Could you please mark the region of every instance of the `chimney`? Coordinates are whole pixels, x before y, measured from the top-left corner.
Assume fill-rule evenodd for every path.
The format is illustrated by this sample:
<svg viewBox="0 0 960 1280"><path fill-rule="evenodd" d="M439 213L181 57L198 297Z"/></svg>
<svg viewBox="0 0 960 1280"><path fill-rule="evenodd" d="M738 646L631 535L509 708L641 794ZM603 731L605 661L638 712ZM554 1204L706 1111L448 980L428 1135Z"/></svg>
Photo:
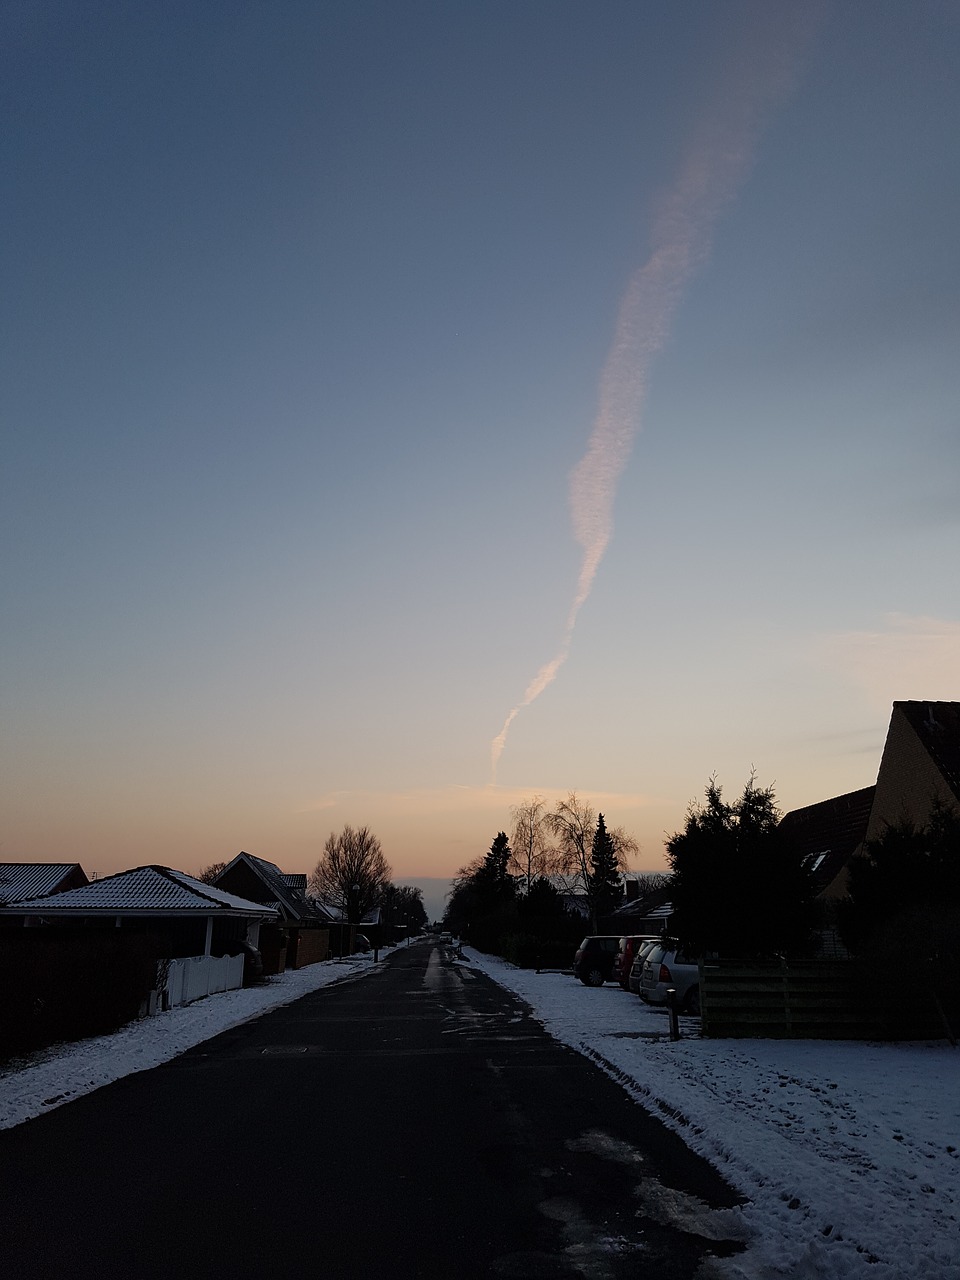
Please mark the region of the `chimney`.
<svg viewBox="0 0 960 1280"><path fill-rule="evenodd" d="M639 899L639 881L634 879L632 880L627 879L624 884L625 892L625 899L628 903Z"/></svg>

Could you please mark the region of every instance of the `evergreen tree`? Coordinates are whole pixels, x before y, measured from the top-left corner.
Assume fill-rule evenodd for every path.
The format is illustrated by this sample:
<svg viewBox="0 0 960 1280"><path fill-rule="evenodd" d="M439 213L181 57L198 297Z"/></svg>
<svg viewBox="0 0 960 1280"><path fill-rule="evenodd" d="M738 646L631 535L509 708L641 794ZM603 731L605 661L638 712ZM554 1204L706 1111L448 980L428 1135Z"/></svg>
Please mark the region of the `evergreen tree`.
<svg viewBox="0 0 960 1280"><path fill-rule="evenodd" d="M508 870L511 854L508 837L501 831L496 836L489 850L484 856L461 870L455 882L444 918L446 926L482 950L498 952L505 936L516 931L516 884Z"/></svg>
<svg viewBox="0 0 960 1280"><path fill-rule="evenodd" d="M613 910L620 902L622 894L618 856L614 843L606 827L604 817L600 812L592 841L590 857L590 868L587 881L587 891L594 931L598 930L598 919Z"/></svg>
<svg viewBox="0 0 960 1280"><path fill-rule="evenodd" d="M778 827L780 817L772 788L758 788L752 774L742 794L734 804L725 803L715 778L706 786L706 804L689 806L683 831L673 834L666 846L673 873L672 896L674 911L673 929L684 948L695 954L714 951L728 958L802 954L810 949L816 914L813 882L802 858L780 834Z"/></svg>
<svg viewBox="0 0 960 1280"><path fill-rule="evenodd" d="M844 942L855 953L868 955L874 948L885 951L892 936L902 934L914 937L928 959L938 958L955 971L960 963L960 812L935 802L928 822L917 825L905 819L890 825L849 864L848 897L839 904L839 926Z"/></svg>
<svg viewBox="0 0 960 1280"><path fill-rule="evenodd" d="M509 840L505 832L500 831L495 838L480 867L478 875L487 892L494 898L512 897L514 892L514 882L508 871L511 855Z"/></svg>

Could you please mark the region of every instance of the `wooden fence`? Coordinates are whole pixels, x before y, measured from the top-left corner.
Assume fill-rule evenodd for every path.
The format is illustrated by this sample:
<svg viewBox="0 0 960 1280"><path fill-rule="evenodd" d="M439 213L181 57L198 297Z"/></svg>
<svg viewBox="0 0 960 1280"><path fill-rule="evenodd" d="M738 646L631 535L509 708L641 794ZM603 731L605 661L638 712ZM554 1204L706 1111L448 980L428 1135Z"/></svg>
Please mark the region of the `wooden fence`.
<svg viewBox="0 0 960 1280"><path fill-rule="evenodd" d="M704 1037L733 1037L898 1040L911 1039L954 1039L960 1029L957 994L953 987L946 991L917 973L910 987L885 985L886 975L871 973L853 961L814 961L770 962L756 961L701 965L700 991L702 1030Z"/></svg>

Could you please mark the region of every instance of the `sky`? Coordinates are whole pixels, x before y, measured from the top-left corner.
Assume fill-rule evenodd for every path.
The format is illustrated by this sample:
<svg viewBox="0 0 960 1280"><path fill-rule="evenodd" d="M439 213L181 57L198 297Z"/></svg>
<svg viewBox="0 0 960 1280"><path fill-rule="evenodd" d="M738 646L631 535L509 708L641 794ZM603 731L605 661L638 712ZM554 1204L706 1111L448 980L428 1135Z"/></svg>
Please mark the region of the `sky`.
<svg viewBox="0 0 960 1280"><path fill-rule="evenodd" d="M710 4L704 0L443 0L133 5L13 2L0 9L0 244L2 707L0 860L76 860L99 875L155 861L191 872L246 850L294 872L312 870L327 835L347 823L373 829L399 882L441 883L488 846L521 800L576 792L639 840L638 869L663 869L664 843L713 774L731 794L755 771L785 811L873 783L894 699L960 699L960 343L960 7L938 0Z"/></svg>

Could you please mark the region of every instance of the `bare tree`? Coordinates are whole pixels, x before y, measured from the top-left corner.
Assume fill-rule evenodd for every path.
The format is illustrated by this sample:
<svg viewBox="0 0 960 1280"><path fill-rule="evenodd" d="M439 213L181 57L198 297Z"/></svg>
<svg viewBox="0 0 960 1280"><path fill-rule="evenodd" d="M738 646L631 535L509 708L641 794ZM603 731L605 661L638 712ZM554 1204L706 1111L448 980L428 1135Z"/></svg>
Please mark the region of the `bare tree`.
<svg viewBox="0 0 960 1280"><path fill-rule="evenodd" d="M323 854L311 875L309 883L311 890L324 901L341 909L349 922L358 923L367 910L377 903L393 873L385 858L378 838L365 826L355 829L346 824L339 834L331 832L325 843Z"/></svg>
<svg viewBox="0 0 960 1280"><path fill-rule="evenodd" d="M596 823L596 813L587 802L579 800L575 792L570 792L565 800L559 801L554 809L545 815L544 822L556 841L554 849L554 872L564 880L569 889L579 888L585 893L590 871L589 860Z"/></svg>
<svg viewBox="0 0 960 1280"><path fill-rule="evenodd" d="M621 871L627 871L629 858L635 856L639 853L639 845L636 839L624 830L622 825L609 830L609 835L613 844Z"/></svg>
<svg viewBox="0 0 960 1280"><path fill-rule="evenodd" d="M208 884L212 884L217 876L225 869L227 863L223 861L219 861L211 864L203 868L196 879Z"/></svg>
<svg viewBox="0 0 960 1280"><path fill-rule="evenodd" d="M525 800L512 808L513 827L510 845L512 854L510 871L521 881L525 893L529 893L531 886L536 879L549 874L551 867L551 851L548 840L546 803L538 794L529 800Z"/></svg>
<svg viewBox="0 0 960 1280"><path fill-rule="evenodd" d="M642 872L631 875L637 884L637 896L639 900L666 889L670 886L672 877L668 872Z"/></svg>
<svg viewBox="0 0 960 1280"><path fill-rule="evenodd" d="M570 792L565 800L559 801L553 810L544 817L545 826L554 836L556 844L553 854L552 873L561 879L569 891L578 891L585 896L590 907L592 926L596 930L598 909L603 906L594 884L591 856L597 825L597 815L588 803L579 799L575 792ZM617 867L621 872L626 869L628 856L638 853L638 843L620 826L607 831Z"/></svg>

